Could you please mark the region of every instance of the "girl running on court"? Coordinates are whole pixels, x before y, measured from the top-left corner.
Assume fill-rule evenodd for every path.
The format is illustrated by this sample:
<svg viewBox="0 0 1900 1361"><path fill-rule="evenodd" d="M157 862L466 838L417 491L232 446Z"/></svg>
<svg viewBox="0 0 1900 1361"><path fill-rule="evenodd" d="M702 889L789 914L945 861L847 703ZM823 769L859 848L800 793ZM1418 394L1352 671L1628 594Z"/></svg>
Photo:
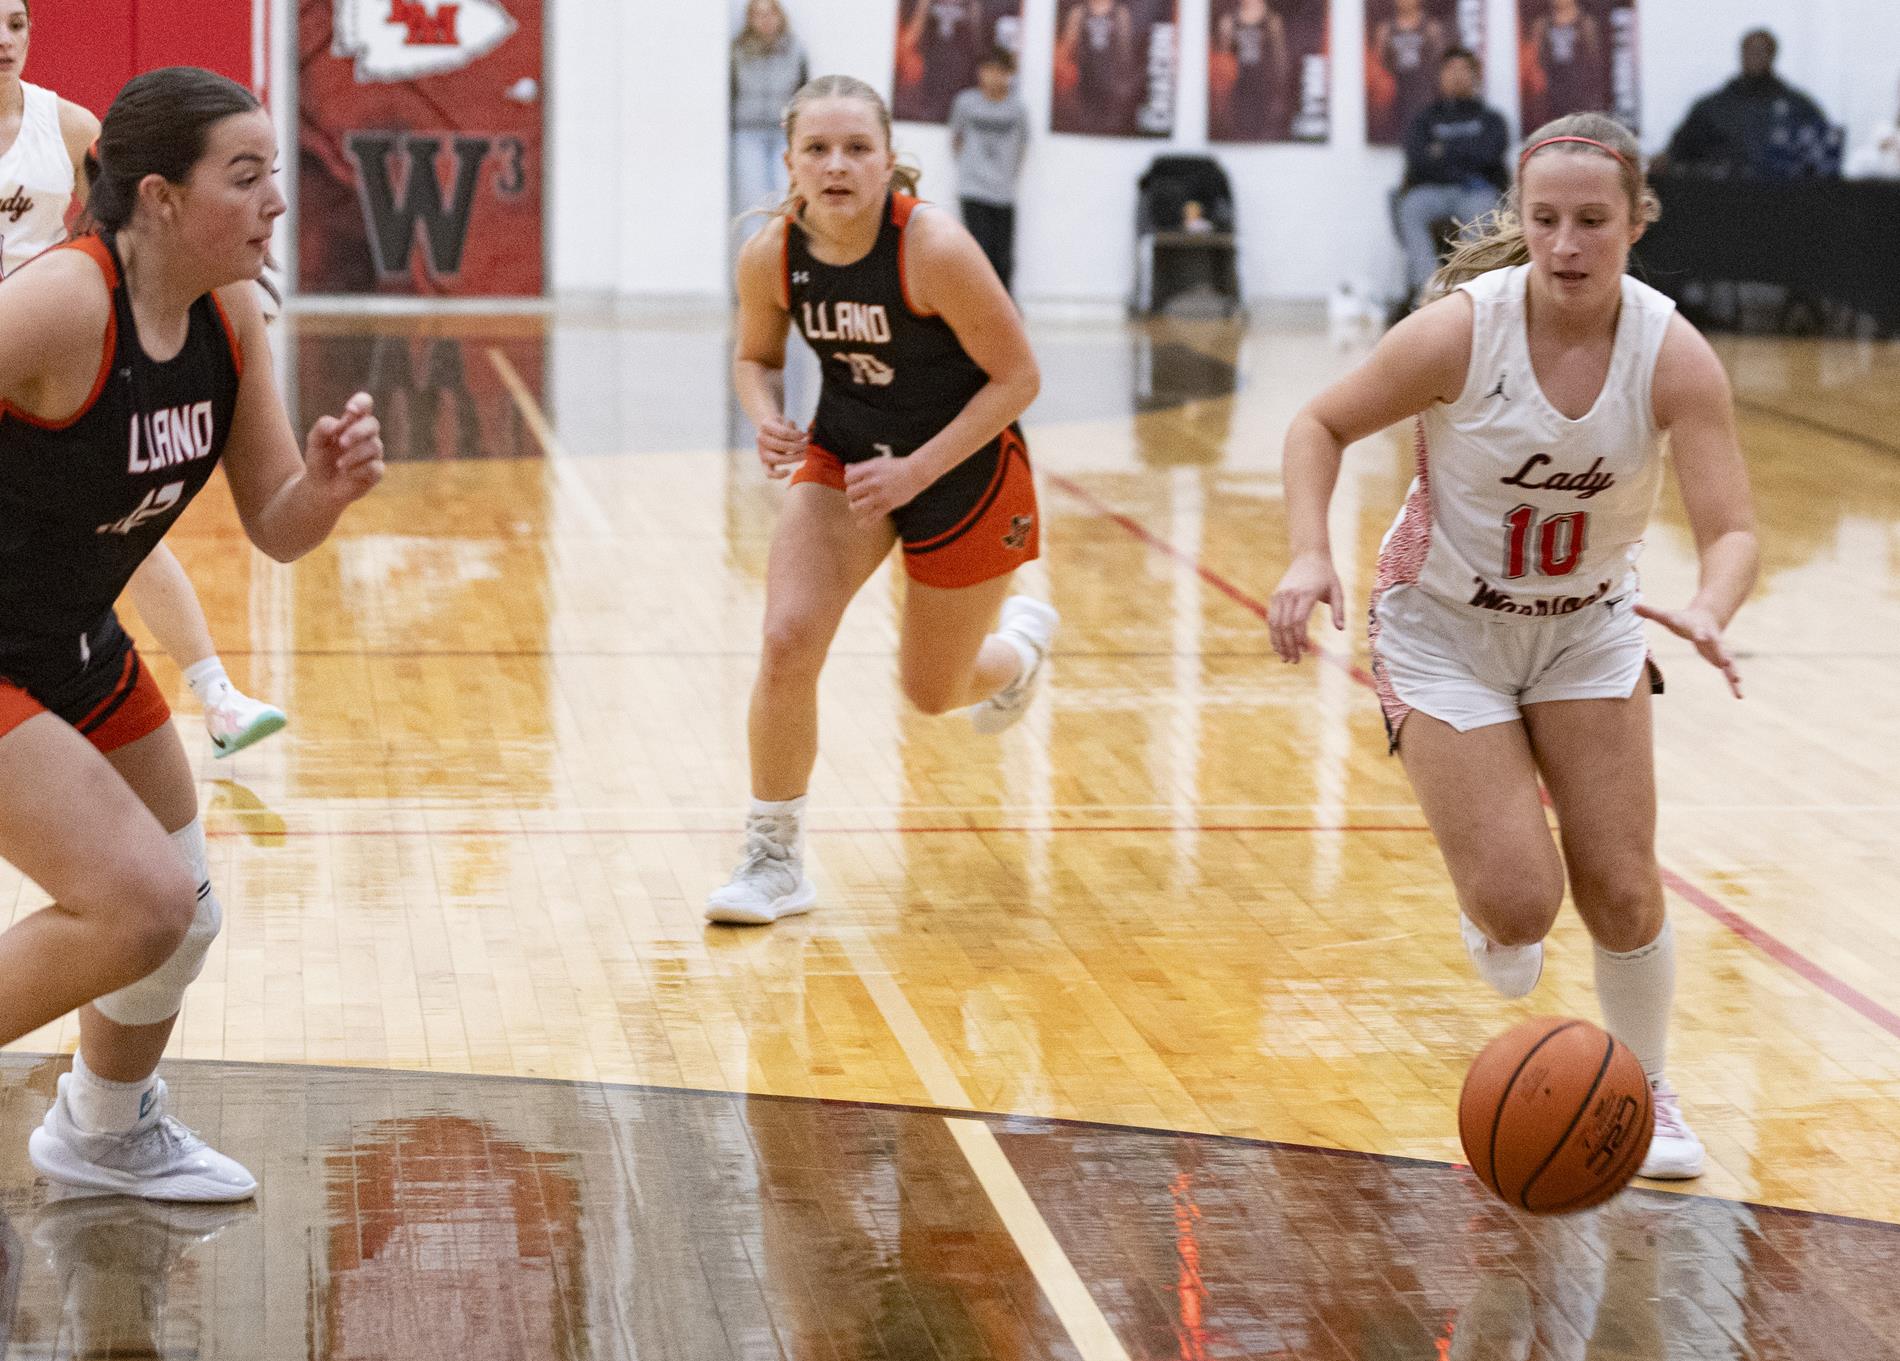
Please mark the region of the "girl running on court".
<svg viewBox="0 0 1900 1361"><path fill-rule="evenodd" d="M912 198L915 176L894 162L888 112L875 90L850 77L826 76L803 86L786 112L791 201L743 250L738 269L739 321L734 380L768 476L792 479L768 558L763 650L748 719L753 793L744 855L731 879L708 898L707 919L761 925L811 908L817 892L802 868L801 825L817 748L817 680L849 601L899 542L908 578L899 647L902 692L925 714L968 708L979 732L1001 732L1026 709L1058 622L1053 608L1009 591L1014 569L1039 556L1039 520L1026 446L1016 420L1039 392L1039 372L1014 305L976 242L952 215ZM794 324L819 355L824 373L816 418L809 433L785 419L781 381L788 331Z"/></svg>
<svg viewBox="0 0 1900 1361"><path fill-rule="evenodd" d="M250 1174L171 1117L157 1067L190 982L199 974L223 918L208 878L193 777L163 698L111 608L133 573L223 460L246 535L270 557L289 562L322 543L346 507L374 487L383 472L381 437L366 394L315 424L301 456L274 383L256 281L284 202L272 175L277 146L271 119L242 86L198 68L169 68L135 77L114 101L88 165L94 234L48 252L0 286L0 598L0 853L55 900L0 934L0 1044L80 1008L80 1049L28 1151L48 1179L89 1192L201 1201L246 1199L256 1186Z"/></svg>
<svg viewBox="0 0 1900 1361"><path fill-rule="evenodd" d="M12 274L30 259L66 241L69 209L86 201L83 159L101 126L88 110L22 78L30 44L32 23L29 0L0 0L0 206L0 277ZM281 729L286 722L283 711L242 694L230 681L210 635L203 611L181 564L169 548L160 543L135 573L127 591L138 613L179 667L201 704L216 757L225 757Z"/></svg>
<svg viewBox="0 0 1900 1361"><path fill-rule="evenodd" d="M1328 539L1327 509L1346 445L1416 415L1417 478L1381 549L1371 615L1374 672L1389 732L1445 859L1461 905L1464 943L1480 975L1505 997L1533 989L1566 883L1595 944L1595 979L1605 1025L1640 1059L1655 1092L1656 1129L1641 1175L1679 1179L1700 1175L1705 1155L1664 1072L1677 958L1654 849L1656 808L1649 696L1660 683L1640 623L1648 618L1689 641L1741 691L1722 633L1756 580L1758 543L1728 381L1715 352L1664 296L1625 274L1628 252L1656 211L1633 135L1607 117L1575 114L1543 127L1526 142L1513 192L1486 235L1459 248L1434 282L1443 296L1396 326L1359 368L1312 401L1291 424L1284 459L1292 560L1270 604L1272 643L1286 662L1301 659L1312 609L1324 601L1341 628L1345 609ZM1661 483L1665 437L1700 558L1700 587L1679 609L1641 604L1634 563ZM1561 828L1553 844L1539 790L1541 778Z"/></svg>

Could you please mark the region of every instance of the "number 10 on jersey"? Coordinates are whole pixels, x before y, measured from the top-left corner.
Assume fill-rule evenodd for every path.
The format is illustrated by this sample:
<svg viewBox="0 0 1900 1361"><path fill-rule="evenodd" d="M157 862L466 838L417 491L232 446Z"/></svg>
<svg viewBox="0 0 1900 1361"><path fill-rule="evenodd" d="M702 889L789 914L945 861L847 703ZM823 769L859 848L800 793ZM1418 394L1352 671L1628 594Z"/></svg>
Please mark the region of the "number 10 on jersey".
<svg viewBox="0 0 1900 1361"><path fill-rule="evenodd" d="M1507 579L1522 578L1533 569L1540 575L1554 577L1569 575L1579 566L1586 548L1588 512L1568 512L1537 520L1537 507L1521 504L1503 518L1506 535L1504 574Z"/></svg>

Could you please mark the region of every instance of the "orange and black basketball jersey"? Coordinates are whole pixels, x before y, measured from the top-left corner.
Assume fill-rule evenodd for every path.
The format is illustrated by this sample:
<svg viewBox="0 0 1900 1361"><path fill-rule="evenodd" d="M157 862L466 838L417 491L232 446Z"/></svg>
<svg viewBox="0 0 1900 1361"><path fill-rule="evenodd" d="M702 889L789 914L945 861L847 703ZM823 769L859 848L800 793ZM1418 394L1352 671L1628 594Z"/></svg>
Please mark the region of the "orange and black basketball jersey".
<svg viewBox="0 0 1900 1361"><path fill-rule="evenodd" d="M887 453L906 457L946 427L989 380L942 318L913 310L905 287L903 231L919 201L901 194L891 194L876 243L864 257L846 266L831 266L812 257L805 231L794 221L787 223L785 259L786 285L793 322L821 359L824 380L810 439L848 464Z"/></svg>
<svg viewBox="0 0 1900 1361"><path fill-rule="evenodd" d="M88 636L102 627L134 571L208 480L228 438L238 394L242 360L235 332L213 295L192 304L185 344L175 357L162 363L149 359L140 343L118 253L109 238L89 237L62 248L82 251L98 264L113 298L93 391L76 416L52 423L0 404L0 672L29 688L52 668L81 668L91 659Z"/></svg>

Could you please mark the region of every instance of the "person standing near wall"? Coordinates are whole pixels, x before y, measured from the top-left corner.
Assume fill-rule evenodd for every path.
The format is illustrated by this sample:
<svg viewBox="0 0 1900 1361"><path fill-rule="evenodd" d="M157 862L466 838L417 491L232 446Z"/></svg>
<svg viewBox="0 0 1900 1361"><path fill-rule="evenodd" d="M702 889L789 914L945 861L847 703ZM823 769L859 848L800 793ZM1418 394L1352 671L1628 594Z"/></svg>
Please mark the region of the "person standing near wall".
<svg viewBox="0 0 1900 1361"><path fill-rule="evenodd" d="M949 124L952 146L956 160L962 219L992 264L1006 290L1012 290L1016 191L1028 139L1029 123L1026 107L1013 88L1015 58L1000 46L988 52L977 71L978 85L960 92L952 103Z"/></svg>
<svg viewBox="0 0 1900 1361"><path fill-rule="evenodd" d="M22 79L31 39L30 0L0 0L0 278L12 274L28 261L68 239L66 220L75 205L83 208L88 194L82 160L100 130L97 118L81 106ZM192 585L177 557L161 542L134 573L128 588L129 598L162 647L179 666L202 707L216 757L226 757L285 727L284 711L244 695L230 682Z"/></svg>
<svg viewBox="0 0 1900 1361"><path fill-rule="evenodd" d="M733 41L730 57L731 122L731 202L735 212L748 213L782 199L788 183L783 158L781 122L785 107L807 79L807 59L778 0L749 0L744 27Z"/></svg>

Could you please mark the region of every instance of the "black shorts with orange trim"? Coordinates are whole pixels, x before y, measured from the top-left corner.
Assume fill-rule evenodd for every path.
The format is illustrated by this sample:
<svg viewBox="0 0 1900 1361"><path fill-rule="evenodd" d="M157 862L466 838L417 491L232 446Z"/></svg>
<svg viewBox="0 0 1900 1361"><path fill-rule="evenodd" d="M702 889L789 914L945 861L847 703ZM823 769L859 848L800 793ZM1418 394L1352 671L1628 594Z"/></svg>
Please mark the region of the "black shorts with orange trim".
<svg viewBox="0 0 1900 1361"><path fill-rule="evenodd" d="M1039 516L1032 471L1021 430L1012 425L994 440L940 478L916 498L891 514L903 547L907 574L922 585L945 589L971 586L1006 575L1039 556ZM843 491L847 460L813 444L792 483L816 483Z"/></svg>
<svg viewBox="0 0 1900 1361"><path fill-rule="evenodd" d="M9 648L0 664L0 738L41 712L50 712L76 729L104 755L151 734L170 721L171 711L162 691L115 617L111 615L81 639L55 649L37 648L22 652Z"/></svg>

